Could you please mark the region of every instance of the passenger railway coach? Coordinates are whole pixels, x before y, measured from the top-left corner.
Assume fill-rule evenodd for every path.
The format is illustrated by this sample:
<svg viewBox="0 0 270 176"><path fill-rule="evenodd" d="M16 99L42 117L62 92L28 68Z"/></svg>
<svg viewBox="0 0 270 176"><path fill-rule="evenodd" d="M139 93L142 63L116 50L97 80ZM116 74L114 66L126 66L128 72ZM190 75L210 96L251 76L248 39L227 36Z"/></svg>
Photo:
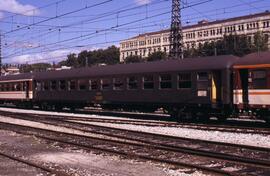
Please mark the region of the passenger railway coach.
<svg viewBox="0 0 270 176"><path fill-rule="evenodd" d="M269 117L269 101L268 97L269 87L269 52L258 54L252 54L243 58L239 58L234 56L221 56L198 58L192 58L181 60L170 60L142 63L111 65L113 66L97 66L89 68L84 68L56 71L52 71L6 76L0 77L0 100L2 103L7 102L11 102L19 105L38 106L45 109L62 109L63 107L76 108L98 105L106 109L110 109L133 110L145 112L154 111L160 107L177 119L194 118L208 118L211 116L215 116L221 119L244 112L254 111L258 117L265 118Z"/></svg>
<svg viewBox="0 0 270 176"><path fill-rule="evenodd" d="M5 101L14 101L12 102L21 101L29 101L33 99L33 82L32 75L30 74L23 74L21 75L16 75L9 77L11 76L4 76L0 78L0 99L2 102Z"/></svg>
<svg viewBox="0 0 270 176"><path fill-rule="evenodd" d="M269 111L270 107L270 52L264 52L260 53L255 53L251 54L239 59L233 66L234 72L234 88L233 92L234 96L234 103L237 109L242 110L250 110L254 112L263 117L269 117L270 115Z"/></svg>

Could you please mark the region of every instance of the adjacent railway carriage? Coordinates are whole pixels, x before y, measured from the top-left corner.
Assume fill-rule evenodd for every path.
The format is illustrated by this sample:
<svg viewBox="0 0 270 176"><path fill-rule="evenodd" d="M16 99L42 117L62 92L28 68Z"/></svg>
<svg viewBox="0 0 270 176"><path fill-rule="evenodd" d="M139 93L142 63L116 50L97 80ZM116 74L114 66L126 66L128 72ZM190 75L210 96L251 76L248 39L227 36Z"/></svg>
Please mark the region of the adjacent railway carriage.
<svg viewBox="0 0 270 176"><path fill-rule="evenodd" d="M256 113L263 117L267 119L265 120L270 120L270 115L269 111L270 107L270 52L263 52L261 53L255 53L251 54L239 59L233 66L234 72L234 91L233 89L234 97L234 103L238 110L249 110Z"/></svg>
<svg viewBox="0 0 270 176"><path fill-rule="evenodd" d="M30 74L22 74L18 75L6 76L0 78L0 102L14 102L16 103L18 101L22 102L23 101L32 101L33 99L33 82L32 75Z"/></svg>
<svg viewBox="0 0 270 176"><path fill-rule="evenodd" d="M213 116L223 119L232 115L252 111L256 113L259 117L268 119L269 115L270 101L270 52L254 54L241 58L233 56L218 56L199 58L190 58L182 60L170 60L142 63L112 65L110 66L97 66L89 68L83 68L67 70L40 72L0 77L0 102L10 102L21 105L25 105L38 106L43 109L82 108L80 107L99 105L105 109L110 109L133 110L145 112L151 112L161 108L168 113L180 120L187 118L206 118Z"/></svg>

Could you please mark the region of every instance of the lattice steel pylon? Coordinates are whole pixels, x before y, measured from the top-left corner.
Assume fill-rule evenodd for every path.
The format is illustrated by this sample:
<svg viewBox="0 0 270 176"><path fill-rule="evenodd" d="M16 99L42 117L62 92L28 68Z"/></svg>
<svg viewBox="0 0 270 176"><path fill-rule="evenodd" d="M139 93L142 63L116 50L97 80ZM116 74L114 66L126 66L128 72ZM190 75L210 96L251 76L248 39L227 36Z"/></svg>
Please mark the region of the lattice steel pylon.
<svg viewBox="0 0 270 176"><path fill-rule="evenodd" d="M170 48L169 57L172 58L179 59L177 58L183 59L183 36L182 32L181 15L181 4L180 6L181 0L172 0L172 15L171 20L170 39Z"/></svg>

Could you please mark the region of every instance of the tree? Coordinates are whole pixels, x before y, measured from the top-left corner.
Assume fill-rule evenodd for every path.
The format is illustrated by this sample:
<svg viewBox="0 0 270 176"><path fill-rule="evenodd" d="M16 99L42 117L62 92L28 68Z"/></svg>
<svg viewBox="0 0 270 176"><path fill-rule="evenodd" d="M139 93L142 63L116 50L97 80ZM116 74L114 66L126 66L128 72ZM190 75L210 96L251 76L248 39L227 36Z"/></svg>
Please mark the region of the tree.
<svg viewBox="0 0 270 176"><path fill-rule="evenodd" d="M149 54L149 56L145 59L148 61L152 61L163 60L167 58L166 53L164 52L159 51Z"/></svg>
<svg viewBox="0 0 270 176"><path fill-rule="evenodd" d="M66 57L68 57L67 60L60 62L59 65L62 66L81 67L90 66L92 65L105 64L109 65L119 63L120 59L120 53L119 48L113 45L105 49L101 49L90 51L85 50L80 52L77 57L76 54L71 54Z"/></svg>
<svg viewBox="0 0 270 176"><path fill-rule="evenodd" d="M266 51L268 48L268 37L260 32L259 32L254 35L254 41L252 41L250 36L244 35L225 35L223 39L216 41L201 43L199 44L198 48L194 48L185 50L184 52L184 56L187 57L202 57L206 56L223 55L233 55L240 56L240 57L253 52L262 51Z"/></svg>
<svg viewBox="0 0 270 176"><path fill-rule="evenodd" d="M30 64L21 65L19 68L20 72L22 73L33 72L37 72L46 71L47 69L52 67L52 65L48 63L34 63L36 64L32 64L28 65Z"/></svg>
<svg viewBox="0 0 270 176"><path fill-rule="evenodd" d="M67 56L67 60L66 60L59 62L59 65L62 66L75 67L79 67L79 63L77 58L76 55L77 54L72 53L74 54L70 54Z"/></svg>
<svg viewBox="0 0 270 176"><path fill-rule="evenodd" d="M125 63L136 63L141 62L144 60L140 57L135 55L130 56L132 55L128 56L127 56L125 60Z"/></svg>
<svg viewBox="0 0 270 176"><path fill-rule="evenodd" d="M254 36L254 44L253 49L254 53L256 51L264 51L268 50L268 35L265 35L261 32L257 32Z"/></svg>

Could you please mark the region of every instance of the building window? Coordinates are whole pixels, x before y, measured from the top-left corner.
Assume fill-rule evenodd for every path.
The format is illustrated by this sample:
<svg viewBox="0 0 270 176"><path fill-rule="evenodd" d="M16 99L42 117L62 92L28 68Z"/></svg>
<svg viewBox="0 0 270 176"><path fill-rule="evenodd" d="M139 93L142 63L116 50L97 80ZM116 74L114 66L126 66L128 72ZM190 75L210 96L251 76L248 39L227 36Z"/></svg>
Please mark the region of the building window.
<svg viewBox="0 0 270 176"><path fill-rule="evenodd" d="M124 82L122 78L114 78L113 81L113 89L116 90L123 90L124 88Z"/></svg>
<svg viewBox="0 0 270 176"><path fill-rule="evenodd" d="M264 21L263 24L263 28L268 28L269 26L269 21Z"/></svg>
<svg viewBox="0 0 270 176"><path fill-rule="evenodd" d="M152 75L147 75L149 76L144 76L143 79L143 89L147 90L152 89L154 89L154 79Z"/></svg>
<svg viewBox="0 0 270 176"><path fill-rule="evenodd" d="M172 78L170 74L163 74L165 75L160 75L159 79L160 85L160 89L171 89L172 87Z"/></svg>
<svg viewBox="0 0 270 176"><path fill-rule="evenodd" d="M127 80L128 84L126 85L129 87L126 87L130 90L134 90L138 89L138 81L136 77L132 76L133 77L128 77Z"/></svg>
<svg viewBox="0 0 270 176"><path fill-rule="evenodd" d="M189 73L182 73L178 75L178 88L180 89L187 88L191 88L191 74Z"/></svg>
<svg viewBox="0 0 270 176"><path fill-rule="evenodd" d="M101 79L101 90L109 90L110 88L110 83L111 85L110 79Z"/></svg>
<svg viewBox="0 0 270 176"><path fill-rule="evenodd" d="M207 37L208 35L208 31L204 31L204 37Z"/></svg>

